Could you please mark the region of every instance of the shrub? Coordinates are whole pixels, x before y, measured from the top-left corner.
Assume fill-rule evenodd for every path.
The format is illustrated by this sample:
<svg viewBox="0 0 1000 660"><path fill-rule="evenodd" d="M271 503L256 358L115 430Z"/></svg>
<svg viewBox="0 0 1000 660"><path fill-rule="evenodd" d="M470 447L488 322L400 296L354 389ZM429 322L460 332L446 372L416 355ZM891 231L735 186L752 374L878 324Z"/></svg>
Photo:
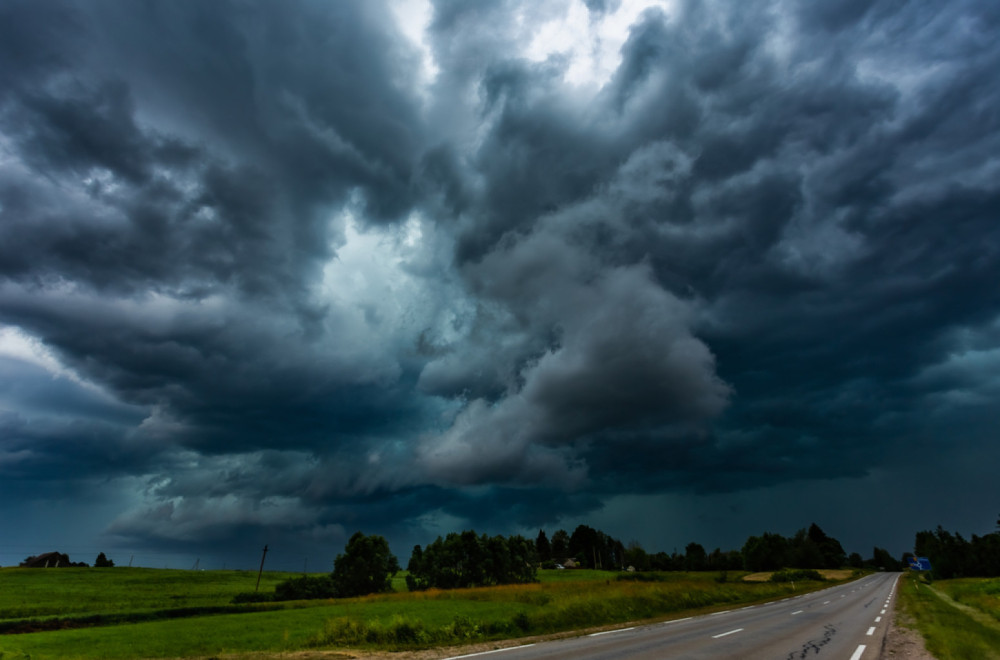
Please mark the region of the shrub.
<svg viewBox="0 0 1000 660"><path fill-rule="evenodd" d="M277 601L333 598L337 596L333 581L329 576L314 577L310 576L305 576L284 581L276 585L273 599Z"/></svg>
<svg viewBox="0 0 1000 660"><path fill-rule="evenodd" d="M242 592L233 597L231 603L236 604L270 602L276 600L273 594L262 592Z"/></svg>
<svg viewBox="0 0 1000 660"><path fill-rule="evenodd" d="M817 571L813 569L798 569L794 570L777 571L770 577L770 582L787 582L811 580L816 581L824 581L823 576Z"/></svg>

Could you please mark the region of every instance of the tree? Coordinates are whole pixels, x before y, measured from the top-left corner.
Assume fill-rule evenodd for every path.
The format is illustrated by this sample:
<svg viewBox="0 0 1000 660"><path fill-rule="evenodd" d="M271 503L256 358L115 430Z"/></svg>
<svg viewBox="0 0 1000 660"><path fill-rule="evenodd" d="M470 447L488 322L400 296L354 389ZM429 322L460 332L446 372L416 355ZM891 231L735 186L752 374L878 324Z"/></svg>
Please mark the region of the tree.
<svg viewBox="0 0 1000 660"><path fill-rule="evenodd" d="M392 554L385 538L377 535L366 536L359 531L352 536L345 547L345 553L337 556L334 565L334 569L330 577L337 597L350 597L392 591L391 579L400 569L397 558Z"/></svg>
<svg viewBox="0 0 1000 660"><path fill-rule="evenodd" d="M686 571L700 571L705 570L707 562L707 555L703 546L697 543L692 542L686 546L685 551L684 567Z"/></svg>
<svg viewBox="0 0 1000 660"><path fill-rule="evenodd" d="M873 553L871 561L871 566L879 570L894 571L900 570L900 564L887 550L876 546L873 549Z"/></svg>
<svg viewBox="0 0 1000 660"><path fill-rule="evenodd" d="M580 524L574 531L570 537L569 544L569 554L575 558L580 566L587 566L591 568L598 568L600 563L598 557L598 547L600 544L599 532L595 529L586 525Z"/></svg>
<svg viewBox="0 0 1000 660"><path fill-rule="evenodd" d="M746 570L757 572L778 570L788 564L788 541L782 535L765 532L761 537L750 536L743 547L742 552L744 563Z"/></svg>
<svg viewBox="0 0 1000 660"><path fill-rule="evenodd" d="M551 558L557 561L563 561L569 557L569 535L565 530L559 529L553 535L551 541Z"/></svg>
<svg viewBox="0 0 1000 660"><path fill-rule="evenodd" d="M626 566L631 566L640 571L647 571L650 567L650 560L649 556L637 540L631 540L625 550L624 557Z"/></svg>
<svg viewBox="0 0 1000 660"><path fill-rule="evenodd" d="M615 539L603 532L585 525L579 525L569 539L569 555L574 557L581 566L587 566L609 570L622 569L625 561L625 547L619 540Z"/></svg>
<svg viewBox="0 0 1000 660"><path fill-rule="evenodd" d="M827 535L823 531L817 524L813 523L809 526L808 537L819 549L823 564L821 568L839 568L845 564L847 555L839 541L834 538Z"/></svg>
<svg viewBox="0 0 1000 660"><path fill-rule="evenodd" d="M412 591L434 587L446 589L505 584L527 583L535 580L538 560L534 543L520 535L510 537L478 535L471 529L460 533L450 533L445 538L439 537L425 548L415 547L408 565L407 587Z"/></svg>
<svg viewBox="0 0 1000 660"><path fill-rule="evenodd" d="M114 563L113 560L109 560L103 552L100 552L95 561L94 566L99 568L104 567L114 567Z"/></svg>
<svg viewBox="0 0 1000 660"><path fill-rule="evenodd" d="M538 536L536 537L535 546L539 561L544 562L552 558L552 552L551 545L544 531L545 530L539 530Z"/></svg>

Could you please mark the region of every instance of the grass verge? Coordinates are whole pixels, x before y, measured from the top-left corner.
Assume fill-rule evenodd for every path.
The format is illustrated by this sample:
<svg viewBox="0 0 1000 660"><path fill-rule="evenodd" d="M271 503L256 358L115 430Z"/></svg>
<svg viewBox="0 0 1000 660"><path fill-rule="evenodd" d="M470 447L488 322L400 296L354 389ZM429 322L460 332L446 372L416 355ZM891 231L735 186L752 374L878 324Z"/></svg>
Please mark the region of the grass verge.
<svg viewBox="0 0 1000 660"><path fill-rule="evenodd" d="M703 612L785 596L827 586L821 582L795 584L718 582L718 573L664 574L662 580L646 582L616 580L617 572L542 572L539 583L488 588L387 594L354 599L290 602L275 610L217 614L14 635L0 635L0 658L120 658L205 657L260 652L275 653L317 649L372 648L391 650L414 649L568 631L647 619L660 619L695 611ZM185 591L176 581L165 589L164 582L169 576L150 574L150 584L133 583L131 588L148 594L131 596L147 611L176 600L162 596ZM75 589L81 598L108 586L111 591L120 590L106 581L127 577L93 573L89 589L84 586L88 574L82 574ZM227 576L220 576L222 595L209 596L213 590L203 583L190 588L205 594L202 607L211 607L237 590ZM126 604L109 602L107 594L99 598L98 608L116 610L123 619L131 615ZM59 598L36 585L35 590L51 612ZM39 575L39 581L70 579L65 577ZM191 572L170 579L189 579ZM196 579L210 580L209 571ZM85 608L77 616L91 616Z"/></svg>
<svg viewBox="0 0 1000 660"><path fill-rule="evenodd" d="M899 595L902 608L914 620L916 628L924 637L927 650L939 660L967 660L971 658L986 660L1000 660L1000 579L968 579L941 581L930 584L918 574L908 573L902 581Z"/></svg>

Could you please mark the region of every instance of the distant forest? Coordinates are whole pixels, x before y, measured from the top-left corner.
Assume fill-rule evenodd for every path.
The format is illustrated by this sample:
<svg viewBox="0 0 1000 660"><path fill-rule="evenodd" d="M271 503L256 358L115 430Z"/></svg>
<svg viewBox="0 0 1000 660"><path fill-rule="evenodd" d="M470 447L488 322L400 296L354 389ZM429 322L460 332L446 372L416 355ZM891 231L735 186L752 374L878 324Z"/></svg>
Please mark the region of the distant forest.
<svg viewBox="0 0 1000 660"><path fill-rule="evenodd" d="M918 557L927 557L931 563L931 573L935 578L946 579L962 577L1000 577L1000 531L993 532L982 536L972 535L971 540L966 540L961 534L948 532L939 525L935 531L921 531L916 534L914 552L904 554L904 561L908 561L914 554ZM1000 530L1000 518L996 526Z"/></svg>
<svg viewBox="0 0 1000 660"><path fill-rule="evenodd" d="M766 532L759 536L750 536L741 549L724 551L720 547L709 552L700 544L692 542L687 545L683 554L662 552L648 553L635 540L626 546L619 540L585 525L578 526L571 535L560 529L549 538L544 530L540 530L535 542L537 555L543 569L557 566L622 570L630 568L639 571L770 571L786 568L816 569L849 567L860 568L866 567L899 570L900 564L886 549L875 547L871 558L865 559L858 553L846 554L840 542L827 534L814 523L789 537Z"/></svg>
<svg viewBox="0 0 1000 660"><path fill-rule="evenodd" d="M938 526L936 530L916 532L913 552L905 552L898 561L886 549L875 546L868 559L855 552L847 556L840 542L814 523L788 537L768 532L748 538L740 550L707 550L695 541L686 545L684 553L646 552L636 540L627 545L604 532L581 524L571 534L560 528L550 536L541 529L533 541L518 535L508 537L480 535L472 529L438 538L426 547L414 546L408 565L407 586L412 590L534 582L536 569L585 568L621 571L779 571L785 569L812 569L849 568L897 571L907 567L913 557L926 557L931 563L930 576L939 579L1000 576L1000 519L996 520L998 531L969 539ZM320 597L391 589L389 577L401 568L384 538L357 532L334 564L340 567L328 578L306 578L291 581L289 595L308 592ZM71 562L68 555L55 552L25 558L20 567L87 567L85 562ZM115 567L102 551L95 561L94 567ZM352 583L360 573L366 576L360 585Z"/></svg>

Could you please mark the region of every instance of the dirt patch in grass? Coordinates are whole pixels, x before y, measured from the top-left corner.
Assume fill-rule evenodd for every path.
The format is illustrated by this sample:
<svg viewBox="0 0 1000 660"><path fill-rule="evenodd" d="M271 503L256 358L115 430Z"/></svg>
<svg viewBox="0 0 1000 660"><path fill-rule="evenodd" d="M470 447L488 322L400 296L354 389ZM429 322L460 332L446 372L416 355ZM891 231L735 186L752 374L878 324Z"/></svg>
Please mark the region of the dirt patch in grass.
<svg viewBox="0 0 1000 660"><path fill-rule="evenodd" d="M743 577L742 580L746 582L765 582L769 580L773 574L773 572L758 572L756 573L752 573Z"/></svg>
<svg viewBox="0 0 1000 660"><path fill-rule="evenodd" d="M936 660L926 649L922 635L912 627L914 623L912 617L899 612L894 607L880 657L880 660Z"/></svg>

